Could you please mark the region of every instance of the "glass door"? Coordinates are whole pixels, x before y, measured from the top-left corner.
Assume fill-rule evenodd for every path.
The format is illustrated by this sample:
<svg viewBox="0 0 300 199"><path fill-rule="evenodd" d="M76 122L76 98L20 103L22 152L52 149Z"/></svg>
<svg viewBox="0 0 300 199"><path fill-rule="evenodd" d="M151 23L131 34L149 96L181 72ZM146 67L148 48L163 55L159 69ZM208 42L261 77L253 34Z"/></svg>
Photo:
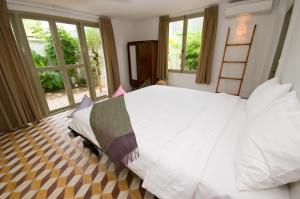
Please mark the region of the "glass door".
<svg viewBox="0 0 300 199"><path fill-rule="evenodd" d="M71 92L75 103L80 103L84 95L91 96L88 83L87 76L86 65L84 64L82 50L78 32L78 27L76 24L72 24L62 23L56 22L57 31L58 33L61 50L63 54L67 75L67 78L71 86Z"/></svg>
<svg viewBox="0 0 300 199"><path fill-rule="evenodd" d="M52 34L50 28L49 21L44 20L30 19L23 19L22 20L24 27L27 40L28 41L34 66L36 69L39 80L50 111L54 111L54 110L69 106L70 104L65 87L65 83L67 83L63 81L63 72L59 64L57 53L55 49Z"/></svg>
<svg viewBox="0 0 300 199"><path fill-rule="evenodd" d="M88 26L84 26L84 35L87 46L87 50L89 65L90 70L91 68L91 81L93 82L95 94L96 98L97 98L108 95L106 72L104 56L103 47L99 29L98 27Z"/></svg>
<svg viewBox="0 0 300 199"><path fill-rule="evenodd" d="M22 37L21 45L26 56L28 63L36 74L35 82L39 88L37 94L42 98L43 106L48 113L55 112L75 105L81 102L82 98L86 95L90 97L94 100L107 96L108 91L104 56L100 31L97 24L93 23L87 25L83 22L79 21L62 19L61 22L59 19L46 16L34 16L20 15L16 14L16 20L20 25L16 27L18 31L21 26L21 39Z"/></svg>

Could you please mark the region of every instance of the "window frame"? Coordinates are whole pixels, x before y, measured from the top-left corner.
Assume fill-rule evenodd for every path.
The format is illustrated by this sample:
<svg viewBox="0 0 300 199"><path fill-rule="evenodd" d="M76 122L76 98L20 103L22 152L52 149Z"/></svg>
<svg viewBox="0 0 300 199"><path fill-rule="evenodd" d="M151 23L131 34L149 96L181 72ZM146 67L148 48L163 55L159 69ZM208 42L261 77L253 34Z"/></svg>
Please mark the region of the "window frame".
<svg viewBox="0 0 300 199"><path fill-rule="evenodd" d="M96 101L102 100L108 98L108 96L104 95L97 97L96 95L95 86L92 80L91 66L88 53L88 47L86 41L86 36L84 30L84 26L99 28L99 23L95 22L72 18L57 16L46 14L35 13L23 11L13 10L9 10L9 14L11 19L13 28L16 33L16 39L18 44L21 48L21 54L25 61L26 65L32 75L33 80L34 84L37 88L37 94L41 102L43 110L46 116L72 109L80 104L75 102L71 87L69 81L68 77L61 74L68 99L69 105L64 107L52 110L49 109L46 99L37 74L40 71L46 70L48 69L52 71L58 70L61 71L65 70L65 74L67 74L66 70L72 68L84 68L86 72L87 84L89 89L89 93L91 98ZM83 63L77 64L69 64L61 63L56 66L47 66L41 69L37 69L33 62L32 57L31 50L29 44L27 40L24 26L22 20L24 19L41 20L49 22L49 27L51 31L53 39L55 49L57 45L56 54L59 62L59 58L64 56L60 48L60 42L57 30L57 26L56 23L63 23L75 25L77 31ZM99 33L101 35L101 29Z"/></svg>
<svg viewBox="0 0 300 199"><path fill-rule="evenodd" d="M199 12L197 13L173 17L172 16L169 20L169 26L171 22L182 21L183 19L183 30L182 41L181 56L181 60L180 69L169 69L169 65L168 68L168 72L175 73L182 73L193 74L197 73L197 70L185 70L186 56L186 48L187 36L188 24L188 20L191 19L195 18L204 17L204 12ZM169 48L169 41L168 43L168 50ZM201 53L200 51L199 53ZM202 30L201 31L202 33ZM201 52L201 49L200 50Z"/></svg>

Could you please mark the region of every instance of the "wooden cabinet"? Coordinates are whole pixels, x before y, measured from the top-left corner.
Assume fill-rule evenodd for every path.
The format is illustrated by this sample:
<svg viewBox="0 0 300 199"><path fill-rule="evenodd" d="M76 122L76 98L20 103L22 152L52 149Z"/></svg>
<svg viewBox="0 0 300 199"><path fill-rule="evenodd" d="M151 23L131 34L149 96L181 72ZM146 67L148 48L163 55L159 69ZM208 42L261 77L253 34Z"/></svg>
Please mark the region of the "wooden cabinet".
<svg viewBox="0 0 300 199"><path fill-rule="evenodd" d="M157 80L156 75L157 59L158 45L158 41L150 40L152 41L143 41L129 42L128 45L128 53L129 67L130 83L133 88L137 88L147 80L149 79L153 85Z"/></svg>

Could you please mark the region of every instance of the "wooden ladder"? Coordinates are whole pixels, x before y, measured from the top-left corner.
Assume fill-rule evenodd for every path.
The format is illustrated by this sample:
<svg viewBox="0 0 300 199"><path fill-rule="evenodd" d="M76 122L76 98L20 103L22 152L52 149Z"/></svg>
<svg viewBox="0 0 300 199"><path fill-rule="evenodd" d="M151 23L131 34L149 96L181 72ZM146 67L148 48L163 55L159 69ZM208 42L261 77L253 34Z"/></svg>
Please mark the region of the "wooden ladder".
<svg viewBox="0 0 300 199"><path fill-rule="evenodd" d="M238 95L239 97L242 86L245 74L251 49L254 37L256 30L256 26L258 25L254 25L254 27L252 33L251 39L249 43L231 43L233 44L228 43L228 41L230 33L230 26L228 29L225 46L224 49L221 67L220 70L218 80L216 91L217 93L221 92L219 91L220 85L220 81L221 79L226 80L240 81L238 92L235 94L232 95ZM245 61L231 61L225 60L226 52L227 48L230 47L240 47L242 46L248 46L248 49ZM239 78L235 77L230 77L222 76L222 73L224 68L224 64L243 64L242 75L243 76Z"/></svg>

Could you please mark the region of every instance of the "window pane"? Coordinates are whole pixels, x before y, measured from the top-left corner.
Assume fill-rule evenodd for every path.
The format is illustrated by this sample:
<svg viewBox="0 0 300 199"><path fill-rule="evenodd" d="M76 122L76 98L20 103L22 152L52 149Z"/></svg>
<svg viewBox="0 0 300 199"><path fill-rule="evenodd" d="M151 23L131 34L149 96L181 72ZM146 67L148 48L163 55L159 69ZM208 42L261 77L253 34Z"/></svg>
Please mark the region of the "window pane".
<svg viewBox="0 0 300 199"><path fill-rule="evenodd" d="M203 17L198 17L200 18L196 18L188 19L187 35L186 50L185 70L197 70L199 58L200 49L201 45L202 28L203 22Z"/></svg>
<svg viewBox="0 0 300 199"><path fill-rule="evenodd" d="M75 64L83 64L80 43L77 30L77 26L73 24L57 23L56 23L62 50L63 52L66 65Z"/></svg>
<svg viewBox="0 0 300 199"><path fill-rule="evenodd" d="M27 19L22 19L25 30L26 35L30 46L32 56L34 63L37 68L41 68L47 66L57 66L58 62L56 54L50 29L48 21L37 20Z"/></svg>
<svg viewBox="0 0 300 199"><path fill-rule="evenodd" d="M91 66L92 72L92 80L95 86L96 96L97 97L103 96L108 94L107 86L106 73L105 63L103 49L101 37L99 28L85 26L84 29L88 48L89 58Z"/></svg>
<svg viewBox="0 0 300 199"><path fill-rule="evenodd" d="M68 75L72 89L72 92L74 96L75 103L79 103L81 102L84 95L86 95L90 97L89 92L86 75L86 72L84 68L82 67L78 68L69 68L68 71Z"/></svg>
<svg viewBox="0 0 300 199"><path fill-rule="evenodd" d="M179 21L171 22L169 24L169 47L168 64L168 68L171 69L180 70L181 68L181 62L182 50L183 30L183 24L184 24L183 20Z"/></svg>
<svg viewBox="0 0 300 199"><path fill-rule="evenodd" d="M65 91L64 85L61 74L59 71L47 71L43 72L39 72L39 76L41 84L43 88L44 92L48 105L50 111L52 111L59 108L65 107L69 105L69 103L67 95Z"/></svg>

